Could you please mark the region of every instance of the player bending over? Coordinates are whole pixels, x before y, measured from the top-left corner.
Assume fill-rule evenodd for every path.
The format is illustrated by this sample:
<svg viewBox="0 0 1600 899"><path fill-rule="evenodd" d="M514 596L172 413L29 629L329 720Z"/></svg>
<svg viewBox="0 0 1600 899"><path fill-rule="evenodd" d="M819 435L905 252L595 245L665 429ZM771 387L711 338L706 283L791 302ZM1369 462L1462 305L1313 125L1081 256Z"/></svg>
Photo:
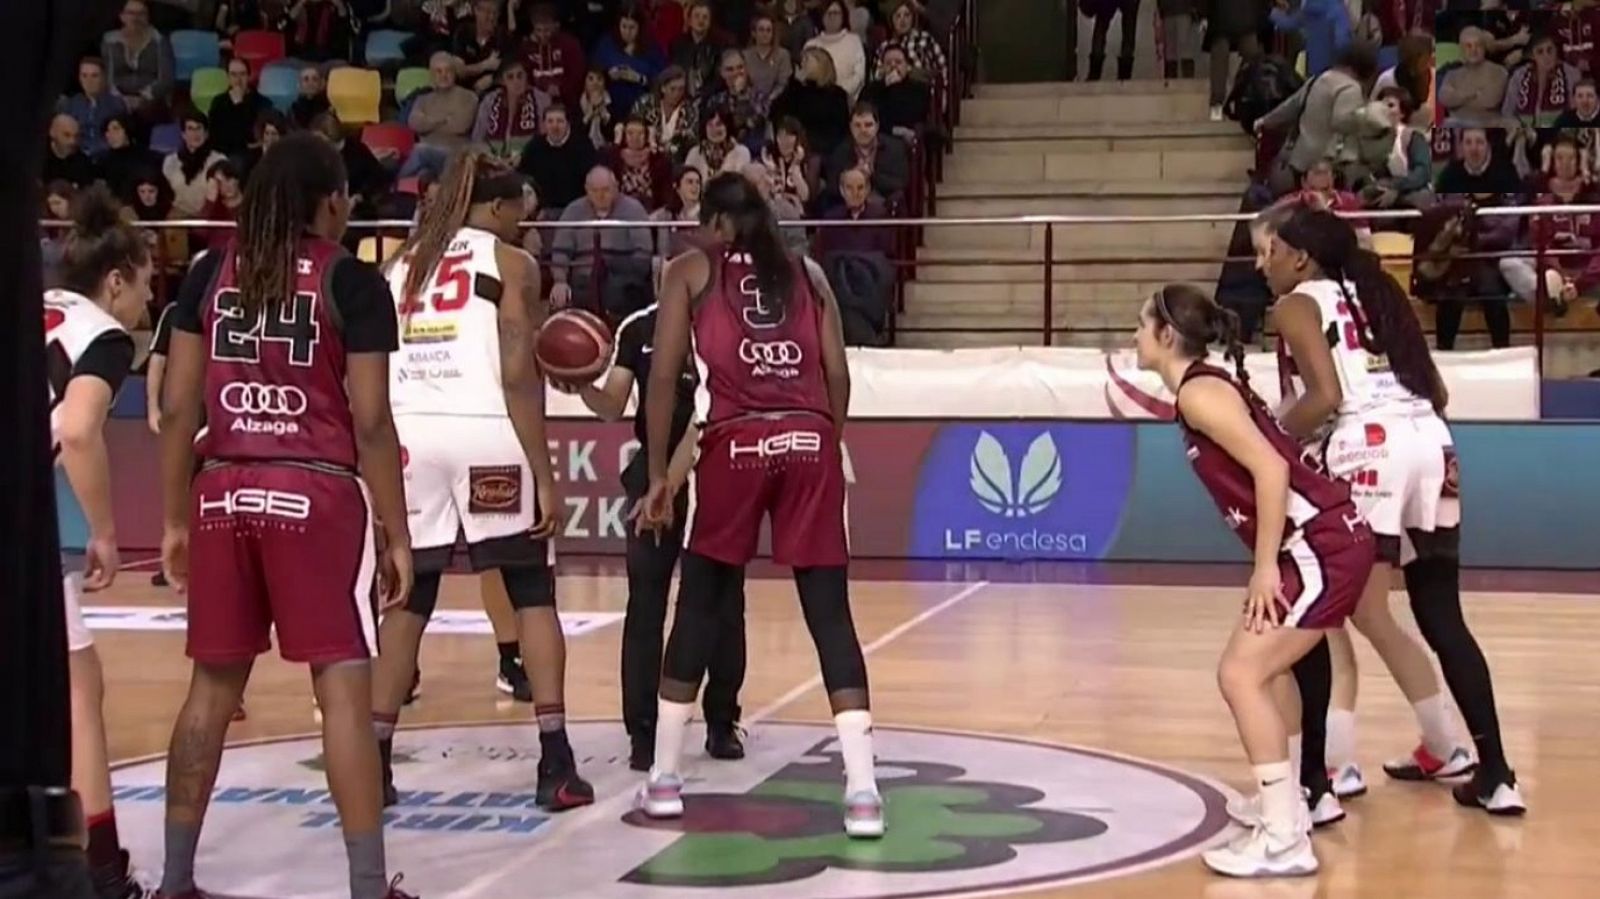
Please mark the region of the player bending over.
<svg viewBox="0 0 1600 899"><path fill-rule="evenodd" d="M1349 487L1320 473L1246 383L1236 317L1195 288L1174 284L1158 292L1143 308L1135 337L1140 368L1156 372L1176 397L1178 420L1192 467L1230 525L1255 554L1242 616L1219 663L1218 679L1260 788L1259 814L1251 830L1228 845L1203 854L1204 861L1213 871L1242 878L1313 874L1319 866L1309 838L1310 816L1290 760L1286 721L1272 694L1272 685L1351 614L1372 569L1373 539L1350 499ZM1206 361L1210 344L1224 344L1237 365L1237 378Z"/></svg>
<svg viewBox="0 0 1600 899"><path fill-rule="evenodd" d="M320 709L327 775L346 844L351 899L402 898L386 877L379 758L370 723L373 657L377 650L374 575L385 606L404 601L411 585L411 558L398 446L388 404L389 355L397 346L395 314L380 272L340 248L350 208L344 165L334 147L316 135L298 134L278 141L259 162L247 186L234 240L192 268L174 308L161 428L165 514L163 564L171 583L188 594L188 653L195 663L189 692L174 729L167 765L166 857L162 897L198 897L194 873L196 846L217 773L228 723L238 706L256 656L270 649L269 632L275 626L283 659L308 664ZM201 409L207 424L203 470L190 481ZM374 545L374 513L385 543L381 551Z"/></svg>
<svg viewBox="0 0 1600 899"><path fill-rule="evenodd" d="M672 522L674 495L667 472L675 389L692 342L702 378L697 414L704 426L693 474L676 615L665 652L658 707L655 759L638 801L650 817L677 817L683 810L680 764L684 729L721 630L717 621L755 551L763 517L770 517L774 561L791 566L835 718L846 776L845 829L851 837L880 837L884 832L883 804L875 780L867 672L849 607L842 434L848 407L850 382L837 303L822 273L808 262L788 256L770 208L750 182L737 172L712 178L703 194L700 221L711 245L673 258L663 273L647 408L649 484L641 521L662 530Z"/></svg>
<svg viewBox="0 0 1600 899"><path fill-rule="evenodd" d="M1268 237L1263 270L1277 300L1272 314L1281 340L1280 375L1296 398L1281 416L1286 431L1304 441L1314 442L1331 475L1351 480L1354 500L1378 537L1379 564L1352 621L1383 659L1414 710L1423 741L1409 756L1384 764L1389 776L1406 781L1474 777L1454 790L1456 802L1507 816L1527 810L1504 752L1489 667L1462 615L1459 578L1460 477L1452 437L1442 416L1448 397L1408 298L1374 254L1359 247L1351 226L1330 213L1300 208ZM1393 619L1388 602L1392 566L1401 566L1417 627L1435 654L1476 746L1477 760L1457 741L1446 700L1425 652ZM1354 657L1345 635L1330 638L1349 688L1334 690L1354 701ZM1339 760L1346 791L1361 789L1360 773L1351 760ZM1341 722L1352 734L1329 734L1353 751L1353 718Z"/></svg>
<svg viewBox="0 0 1600 899"><path fill-rule="evenodd" d="M89 835L88 858L96 893L103 899L133 899L146 893L130 874L128 854L120 845L112 799L105 728L102 710L104 687L101 662L81 612L79 593L109 588L118 572L119 558L112 504L109 461L103 429L115 396L133 361L134 347L127 330L137 323L151 297L152 260L144 235L122 221L120 206L99 186L80 195L73 211L73 223L58 270L59 288L45 292L44 321L51 408L52 439L57 459L90 527L83 572L66 575L63 586L69 655L72 747L72 787L80 796Z"/></svg>
<svg viewBox="0 0 1600 899"><path fill-rule="evenodd" d="M391 363L391 398L407 461L409 524L419 574L409 602L385 615L372 719L382 749L385 802L396 802L390 759L398 713L415 671L421 635L434 606L459 533L464 533L473 570L497 572L516 614L516 631L532 688L542 754L538 768L537 801L546 810L561 811L593 802L593 788L579 776L564 724L565 643L556 609L553 542L562 518L544 428L544 385L532 348L541 313L537 264L512 242L529 211L526 179L479 152L465 151L452 158L442 180L440 195L428 205L417 228L390 265L389 284L402 321L403 347Z"/></svg>

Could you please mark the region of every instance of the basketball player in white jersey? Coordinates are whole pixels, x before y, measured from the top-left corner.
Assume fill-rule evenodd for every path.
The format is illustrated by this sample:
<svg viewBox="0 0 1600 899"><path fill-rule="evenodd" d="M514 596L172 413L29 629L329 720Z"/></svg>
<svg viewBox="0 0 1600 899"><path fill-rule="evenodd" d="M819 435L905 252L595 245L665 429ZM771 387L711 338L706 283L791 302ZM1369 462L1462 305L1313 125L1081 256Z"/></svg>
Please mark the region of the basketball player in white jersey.
<svg viewBox="0 0 1600 899"><path fill-rule="evenodd" d="M1271 236L1262 268L1278 300L1273 317L1281 336L1280 366L1290 402L1281 413L1285 430L1303 440L1318 442L1329 473L1350 481L1354 498L1378 538L1379 560L1353 621L1378 652L1413 707L1423 740L1410 756L1384 764L1385 772L1400 780L1473 780L1453 791L1457 802L1503 815L1519 815L1527 810L1504 754L1488 667L1461 614L1459 591L1459 477L1453 439L1441 415L1449 398L1408 298L1374 254L1359 247L1352 227L1331 213L1301 208L1290 215ZM1435 653L1477 748L1478 758L1457 741L1446 701L1426 652L1394 622L1387 603L1392 566L1402 567L1418 627ZM1365 788L1347 766L1335 788L1354 793Z"/></svg>
<svg viewBox="0 0 1600 899"><path fill-rule="evenodd" d="M116 395L133 362L134 346L128 330L137 323L151 297L152 258L143 235L122 221L120 208L101 187L80 195L56 281L60 286L44 295L44 318L53 448L90 528L82 573L67 574L64 585L71 685L72 785L81 798L89 834L88 858L97 894L104 899L143 897L147 892L130 876L127 852L121 849L114 816L102 705L103 679L101 664L80 608L80 593L108 588L117 574L119 559L112 505L109 458L102 430Z"/></svg>
<svg viewBox="0 0 1600 899"><path fill-rule="evenodd" d="M395 723L416 669L418 647L459 534L464 534L474 571L498 571L516 614L518 638L531 683L542 748L536 793L540 807L556 812L593 803L593 788L579 777L565 727L564 694L565 645L555 606L553 538L560 526L560 509L544 428L544 385L532 348L541 313L537 263L511 242L529 211L529 187L520 175L480 153L468 150L451 159L437 197L427 206L415 231L393 260L388 275L401 320L401 347L391 362L391 401L402 446L416 583L407 603L384 617L374 688L374 726L380 740L387 803L396 800L390 763Z"/></svg>

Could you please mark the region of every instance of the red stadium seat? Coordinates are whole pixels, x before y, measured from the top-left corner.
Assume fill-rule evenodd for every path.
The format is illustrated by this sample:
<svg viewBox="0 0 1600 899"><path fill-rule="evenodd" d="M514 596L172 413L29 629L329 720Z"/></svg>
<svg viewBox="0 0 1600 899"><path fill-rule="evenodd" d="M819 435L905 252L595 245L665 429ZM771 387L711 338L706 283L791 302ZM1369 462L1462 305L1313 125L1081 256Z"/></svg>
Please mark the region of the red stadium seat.
<svg viewBox="0 0 1600 899"><path fill-rule="evenodd" d="M409 156L417 138L410 128L398 123L379 123L365 126L361 134L361 140L373 153L381 158L386 150L391 150L402 160Z"/></svg>
<svg viewBox="0 0 1600 899"><path fill-rule="evenodd" d="M266 65L285 58L287 49L284 35L278 32L259 30L257 31L241 31L235 36L233 44L233 56L245 61L250 69L252 81L258 79L261 71Z"/></svg>

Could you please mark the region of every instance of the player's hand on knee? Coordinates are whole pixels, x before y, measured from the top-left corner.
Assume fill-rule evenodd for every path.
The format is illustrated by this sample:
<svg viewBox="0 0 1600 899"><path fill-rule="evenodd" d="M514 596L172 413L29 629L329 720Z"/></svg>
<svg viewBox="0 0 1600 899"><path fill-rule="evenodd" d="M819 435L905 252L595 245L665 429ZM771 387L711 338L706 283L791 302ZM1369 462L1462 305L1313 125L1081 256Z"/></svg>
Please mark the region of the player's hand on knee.
<svg viewBox="0 0 1600 899"><path fill-rule="evenodd" d="M1280 618L1281 575L1276 566L1259 568L1254 573L1249 584L1244 608L1245 626L1250 631L1260 633L1278 627Z"/></svg>

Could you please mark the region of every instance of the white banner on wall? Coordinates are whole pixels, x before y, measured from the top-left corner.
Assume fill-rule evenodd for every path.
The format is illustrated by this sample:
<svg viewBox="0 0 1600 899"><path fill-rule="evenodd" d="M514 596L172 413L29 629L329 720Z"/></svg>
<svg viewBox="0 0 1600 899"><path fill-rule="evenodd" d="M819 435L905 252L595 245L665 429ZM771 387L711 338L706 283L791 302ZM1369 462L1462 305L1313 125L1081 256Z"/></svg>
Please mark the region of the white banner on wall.
<svg viewBox="0 0 1600 899"><path fill-rule="evenodd" d="M1006 347L940 350L856 348L849 351L853 379L851 416L861 418L932 418L1151 419L1169 412L1171 397L1154 374L1138 371L1132 349L1111 353L1085 348ZM1532 346L1490 351L1439 353L1434 356L1450 392L1450 418L1460 421L1522 421L1539 419L1539 383L1537 354ZM1273 408L1280 401L1276 357L1263 351L1246 359L1253 386ZM559 417L592 417L579 398L551 391L549 413Z"/></svg>

